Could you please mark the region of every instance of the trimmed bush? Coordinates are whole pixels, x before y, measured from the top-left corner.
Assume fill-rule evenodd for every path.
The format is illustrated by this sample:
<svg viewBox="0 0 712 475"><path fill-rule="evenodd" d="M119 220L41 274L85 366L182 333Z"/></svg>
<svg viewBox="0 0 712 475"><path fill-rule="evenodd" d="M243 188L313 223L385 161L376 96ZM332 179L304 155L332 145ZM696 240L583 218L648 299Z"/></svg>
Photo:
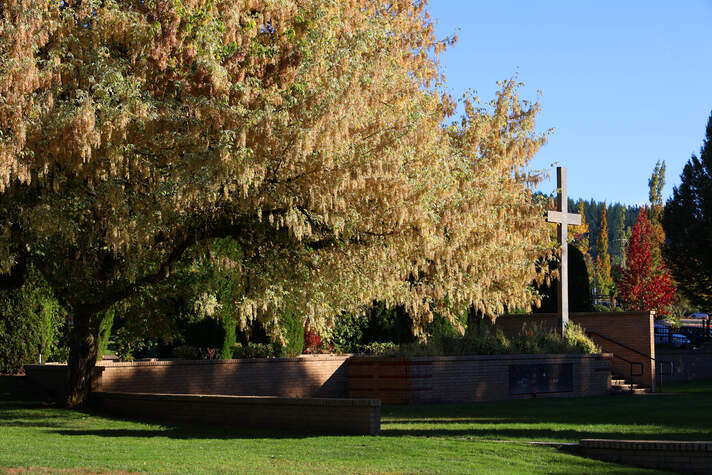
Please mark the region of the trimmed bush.
<svg viewBox="0 0 712 475"><path fill-rule="evenodd" d="M114 322L114 310L112 309L106 311L101 321L99 329L99 335L97 355L97 360L101 361L107 350Z"/></svg>
<svg viewBox="0 0 712 475"><path fill-rule="evenodd" d="M40 352L44 361L65 361L69 351L61 345L60 341L66 322L66 313L53 296L51 291L38 274L32 271L26 282L20 288L0 293L0 373L16 373L22 371L24 365L39 362Z"/></svg>
<svg viewBox="0 0 712 475"><path fill-rule="evenodd" d="M241 358L270 358L279 356L282 349L274 344L268 343L269 344L261 343L250 343L244 344L238 343L234 345L233 350L232 357L236 359Z"/></svg>
<svg viewBox="0 0 712 475"><path fill-rule="evenodd" d="M304 347L304 319L294 311L290 310L285 310L280 318L280 324L283 338L283 342L280 346L280 357L295 357L302 354Z"/></svg>

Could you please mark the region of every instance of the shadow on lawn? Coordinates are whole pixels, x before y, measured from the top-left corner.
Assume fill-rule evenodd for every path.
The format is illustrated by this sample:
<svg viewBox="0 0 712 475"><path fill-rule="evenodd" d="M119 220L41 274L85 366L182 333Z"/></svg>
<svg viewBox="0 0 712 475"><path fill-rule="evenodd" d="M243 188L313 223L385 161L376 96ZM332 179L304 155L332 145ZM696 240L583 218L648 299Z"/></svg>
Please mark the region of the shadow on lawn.
<svg viewBox="0 0 712 475"><path fill-rule="evenodd" d="M640 440L701 440L710 439L710 431L686 432L645 432L593 431L566 429L561 430L544 428L518 429L496 428L444 429L440 428L428 429L389 429L381 431L383 436L392 437L412 436L417 437L436 437L459 438L472 437L483 441L490 440L559 441L579 440L586 438L594 438Z"/></svg>
<svg viewBox="0 0 712 475"><path fill-rule="evenodd" d="M656 425L687 429L704 434L709 438L712 432L712 395L701 393L659 397L651 396L636 397L632 396L608 396L591 398L547 399L461 404L421 406L384 406L382 413L382 421L385 426L390 423L397 424L537 424L598 425L622 426L627 425Z"/></svg>
<svg viewBox="0 0 712 475"><path fill-rule="evenodd" d="M63 429L51 431L62 436L89 436L113 438L121 437L136 438L149 438L160 437L174 439L300 439L317 436L323 436L323 433L292 433L280 431L273 431L262 429L237 429L226 427L211 427L196 425L188 425L184 426L164 426L160 429Z"/></svg>

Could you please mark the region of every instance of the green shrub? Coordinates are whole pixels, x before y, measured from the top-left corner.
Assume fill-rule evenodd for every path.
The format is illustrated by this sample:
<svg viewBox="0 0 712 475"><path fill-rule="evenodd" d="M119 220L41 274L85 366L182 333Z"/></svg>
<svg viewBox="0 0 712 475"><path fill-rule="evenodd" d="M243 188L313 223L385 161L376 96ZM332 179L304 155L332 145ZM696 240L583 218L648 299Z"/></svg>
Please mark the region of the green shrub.
<svg viewBox="0 0 712 475"><path fill-rule="evenodd" d="M386 356L398 356L399 349L400 345L392 342L374 342L369 344L361 345L357 345L356 349L358 353L373 355Z"/></svg>
<svg viewBox="0 0 712 475"><path fill-rule="evenodd" d="M587 354L600 352L600 350L591 339L587 337L581 327L573 323L569 323L563 339L558 332L537 324L531 325L524 325L520 334L512 340L513 352L523 354Z"/></svg>
<svg viewBox="0 0 712 475"><path fill-rule="evenodd" d="M585 334L581 327L570 323L563 339L555 332L540 325L524 326L521 333L510 341L500 330L486 324L478 325L476 329L467 332L465 336L432 338L426 343L411 343L397 344L390 342L373 343L366 345L358 345L358 352L373 355L395 357L484 355L521 353L522 354L582 354L599 353L600 349Z"/></svg>
<svg viewBox="0 0 712 475"><path fill-rule="evenodd" d="M44 361L65 361L68 354L67 348L61 344L61 337L66 328L66 312L59 304L46 284L38 273L31 271L27 281L18 289L0 292L0 373L15 373L21 371L24 365L39 362L40 352Z"/></svg>
<svg viewBox="0 0 712 475"><path fill-rule="evenodd" d="M295 357L302 354L304 347L304 319L294 311L287 308L280 317L280 326L282 331L283 343L281 344L279 353L281 357Z"/></svg>
<svg viewBox="0 0 712 475"><path fill-rule="evenodd" d="M201 359L201 352L199 348L194 346L188 345L180 345L173 348L172 353L174 357L191 360Z"/></svg>
<svg viewBox="0 0 712 475"><path fill-rule="evenodd" d="M368 318L364 315L352 315L344 313L335 318L333 328L331 328L329 338L333 351L340 353L351 353L358 352L357 347L363 339L364 335L364 330L368 325Z"/></svg>
<svg viewBox="0 0 712 475"><path fill-rule="evenodd" d="M279 356L282 348L270 343L250 343L252 342L246 344L236 343L233 347L232 357L236 359L241 358L270 358Z"/></svg>
<svg viewBox="0 0 712 475"><path fill-rule="evenodd" d="M113 326L115 314L113 308L105 312L100 323L97 356L98 361L102 360L103 357L107 350Z"/></svg>
<svg viewBox="0 0 712 475"><path fill-rule="evenodd" d="M221 359L229 359L233 357L233 348L236 343L236 332L237 322L235 316L226 314L221 317L222 327L224 332L223 345L219 357Z"/></svg>
<svg viewBox="0 0 712 475"><path fill-rule="evenodd" d="M113 341L116 355L119 361L133 361L142 352L152 347L155 344L150 340L133 332L129 329L125 327L121 327L116 332Z"/></svg>
<svg viewBox="0 0 712 475"><path fill-rule="evenodd" d="M600 353L601 349L595 344L595 342L586 335L584 329L580 326L574 323L570 322L566 328L564 339L571 350L570 353L580 353L589 354Z"/></svg>

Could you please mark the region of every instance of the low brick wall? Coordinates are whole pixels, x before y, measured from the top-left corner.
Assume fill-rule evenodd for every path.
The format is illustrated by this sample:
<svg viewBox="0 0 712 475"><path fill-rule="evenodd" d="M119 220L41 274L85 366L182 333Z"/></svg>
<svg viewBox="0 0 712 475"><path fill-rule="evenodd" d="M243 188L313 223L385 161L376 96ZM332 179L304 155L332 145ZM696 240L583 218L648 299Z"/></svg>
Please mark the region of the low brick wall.
<svg viewBox="0 0 712 475"><path fill-rule="evenodd" d="M375 435L380 434L380 401L363 399L309 398L305 399L262 396L225 396L94 392L91 397L91 403L97 410L122 417L143 418L168 423L195 423L228 426L235 428L261 428L316 433Z"/></svg>
<svg viewBox="0 0 712 475"><path fill-rule="evenodd" d="M607 394L610 389L610 355L502 355L480 356L396 358L370 357L353 357L349 362L349 397L377 398L386 403L415 403L460 402L515 399L538 397L577 397ZM568 366L571 373L570 387L559 390L550 391L543 387L532 386L531 392L523 392L512 387L512 371L530 368L560 368Z"/></svg>
<svg viewBox="0 0 712 475"><path fill-rule="evenodd" d="M315 355L306 355L296 358L214 360L192 360L117 362L103 361L98 363L93 391L116 392L185 394L205 394L296 397L302 398L315 397L345 397L347 393L347 379L346 362L349 356ZM55 392L58 387L63 389L66 378L66 365L28 365L25 369L29 380Z"/></svg>
<svg viewBox="0 0 712 475"><path fill-rule="evenodd" d="M643 364L642 375L633 377L634 382L653 388L654 383L655 367L654 362L656 357L654 341L654 330L653 326L654 316L652 312L578 312L570 314L570 321L578 324L586 330L598 333L605 338L594 335L590 336L602 350L630 361ZM495 326L503 331L508 337L520 333L523 324L538 324L553 330L559 328L559 318L557 314L540 314L514 315L504 315L497 318ZM614 372L628 378L630 371L630 365L615 356L612 360L612 367ZM633 369L635 373L640 373L640 367L636 364Z"/></svg>
<svg viewBox="0 0 712 475"><path fill-rule="evenodd" d="M128 363L103 362L98 366L93 391L112 393L146 393L293 397L300 398L343 398L347 397L380 399L385 403L416 403L493 400L531 397L535 392L539 397L604 395L610 388L610 355L508 355L448 357L394 358L317 355L286 359L258 359L191 361L144 361ZM535 385L525 393L512 394L510 390L510 366L569 365L571 387L567 391L549 392ZM66 365L27 365L26 372L28 379L58 395L62 394L67 372Z"/></svg>
<svg viewBox="0 0 712 475"><path fill-rule="evenodd" d="M67 376L67 364L61 364L51 363L42 365L36 364L25 366L25 376L32 385L43 390L54 398L59 399L63 399L66 393ZM95 370L92 390L96 390L100 388L101 376L103 372L103 367L96 367Z"/></svg>
<svg viewBox="0 0 712 475"><path fill-rule="evenodd" d="M691 473L712 474L712 442L656 441L620 440L595 439L582 439L576 449L579 454L590 458L647 468L672 471L682 473Z"/></svg>
<svg viewBox="0 0 712 475"><path fill-rule="evenodd" d="M657 356L658 361L668 361L672 362L672 375L668 376L670 372L669 365L662 365L663 377L663 385L668 382L691 381L705 379L712 379L712 348L706 345L703 349L672 349L668 348L658 351Z"/></svg>

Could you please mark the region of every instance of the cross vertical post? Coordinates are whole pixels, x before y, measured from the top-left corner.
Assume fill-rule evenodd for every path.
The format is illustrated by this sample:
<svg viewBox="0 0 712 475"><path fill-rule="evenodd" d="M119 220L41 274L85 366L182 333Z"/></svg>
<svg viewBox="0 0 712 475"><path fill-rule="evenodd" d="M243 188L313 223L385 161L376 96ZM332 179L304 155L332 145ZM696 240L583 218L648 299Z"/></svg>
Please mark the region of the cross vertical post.
<svg viewBox="0 0 712 475"><path fill-rule="evenodd" d="M561 332L563 336L569 320L568 289L568 225L581 225L581 215L578 214L568 213L568 201L566 179L566 167L557 167L557 186L558 190L557 203L557 211L549 211L547 217L547 221L557 223L557 240L560 247L559 278L557 297L558 305L557 309L560 320Z"/></svg>

